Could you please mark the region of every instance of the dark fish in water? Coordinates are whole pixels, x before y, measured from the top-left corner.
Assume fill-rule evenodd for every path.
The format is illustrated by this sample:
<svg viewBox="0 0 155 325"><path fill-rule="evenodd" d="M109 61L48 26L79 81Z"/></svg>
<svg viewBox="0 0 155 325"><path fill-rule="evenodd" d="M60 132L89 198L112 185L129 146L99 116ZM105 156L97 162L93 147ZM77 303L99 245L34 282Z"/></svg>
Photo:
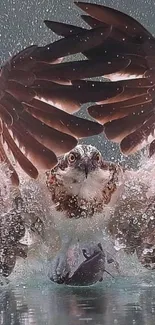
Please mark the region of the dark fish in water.
<svg viewBox="0 0 155 325"><path fill-rule="evenodd" d="M105 264L105 257L104 253L100 251L94 255L86 259L79 267L74 273L71 278L65 279L64 284L78 286L86 286L94 284L97 282L102 280L103 272L104 274Z"/></svg>
<svg viewBox="0 0 155 325"><path fill-rule="evenodd" d="M95 253L88 257L84 249L82 251L83 255L85 259L72 275L73 276L70 276L70 272L67 274L65 278L61 278L57 283L59 284L63 284L73 286L87 286L92 285L98 282L103 280L103 277L104 271L113 277L106 269L105 271L105 265L106 259L105 254L102 248L101 244L98 244L99 251L93 252ZM112 261L108 262L111 263L111 262Z"/></svg>
<svg viewBox="0 0 155 325"><path fill-rule="evenodd" d="M120 143L121 151L125 154L131 154L144 147L149 144L149 152L150 156L154 154L155 150L155 113L154 109L155 95L155 39L152 34L137 21L123 12L104 6L83 2L74 3L87 14L80 17L92 28L104 28L107 32L102 43L93 47L87 51L83 50L82 52L92 64L92 76L96 62L102 62L105 72L100 71L99 76L103 76L114 82L107 82L77 81L72 78L73 84L83 87L89 91L95 88L99 90L99 97L96 104L88 108L89 114L99 122L104 124L104 131L108 139ZM81 30L81 35L87 30L76 26L53 22L46 22L46 25L56 33L64 37L68 37L68 35L77 35ZM104 95L104 90L108 94L106 99ZM106 70L109 66L109 71Z"/></svg>

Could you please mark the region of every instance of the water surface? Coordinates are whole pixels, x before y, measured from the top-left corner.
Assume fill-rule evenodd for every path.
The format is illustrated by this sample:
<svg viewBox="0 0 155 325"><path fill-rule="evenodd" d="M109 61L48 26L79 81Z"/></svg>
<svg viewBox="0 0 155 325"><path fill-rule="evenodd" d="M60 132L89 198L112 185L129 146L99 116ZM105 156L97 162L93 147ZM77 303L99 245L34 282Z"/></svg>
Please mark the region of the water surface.
<svg viewBox="0 0 155 325"><path fill-rule="evenodd" d="M10 284L0 289L0 325L18 325L22 324L27 325L31 324L38 325L82 325L86 324L101 325L101 324L108 325L116 324L123 325L129 325L133 324L144 325L155 325L155 280L153 275L148 277L140 279L137 277L110 279L91 287L85 287L81 288L56 285L42 279L31 278L28 283L16 284Z"/></svg>

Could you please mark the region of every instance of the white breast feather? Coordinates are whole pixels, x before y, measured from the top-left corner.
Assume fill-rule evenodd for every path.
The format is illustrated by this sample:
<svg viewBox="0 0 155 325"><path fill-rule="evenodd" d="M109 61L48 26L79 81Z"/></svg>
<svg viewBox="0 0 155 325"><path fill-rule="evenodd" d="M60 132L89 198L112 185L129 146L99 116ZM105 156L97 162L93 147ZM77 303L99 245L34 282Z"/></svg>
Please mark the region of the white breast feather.
<svg viewBox="0 0 155 325"><path fill-rule="evenodd" d="M87 178L85 178L84 174L81 172L67 168L65 171L60 171L59 174L59 179L63 179L63 183L66 188L66 190L69 194L74 195L78 195L80 199L81 198L88 200L92 199L95 197L101 198L102 197L102 193L101 192L104 186L110 179L110 173L109 171L105 171L100 169L96 171L89 174Z"/></svg>
<svg viewBox="0 0 155 325"><path fill-rule="evenodd" d="M70 219L65 217L63 212L59 212L54 208L52 213L54 216L55 226L64 238L73 237L80 239L81 238L89 238L96 237L97 233L102 231L105 228L107 220L111 214L114 207L123 190L123 185L124 181L121 174L120 177L118 188L112 196L112 198L109 204L105 206L102 213L96 213L90 218L80 218L76 219L74 218ZM70 169L65 169L67 170L58 172L59 176L59 179L63 179L63 183L68 191L68 194L77 195L80 197L78 199L93 200L93 198L102 199L102 192L105 186L110 179L111 176L109 171L105 170L99 169L94 172L90 173L87 178L84 178L84 175L75 170L73 171Z"/></svg>

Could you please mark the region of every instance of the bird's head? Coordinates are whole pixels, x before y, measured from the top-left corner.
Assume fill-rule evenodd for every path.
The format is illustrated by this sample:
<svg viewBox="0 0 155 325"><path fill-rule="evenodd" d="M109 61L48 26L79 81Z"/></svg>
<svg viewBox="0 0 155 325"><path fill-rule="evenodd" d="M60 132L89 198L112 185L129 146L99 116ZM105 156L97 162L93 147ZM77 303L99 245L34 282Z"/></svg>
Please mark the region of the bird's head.
<svg viewBox="0 0 155 325"><path fill-rule="evenodd" d="M85 214L92 216L95 211L101 212L103 204L107 204L109 203L114 192L116 191L118 182L121 176L121 169L116 165L110 162L104 160L99 150L91 145L78 145L68 153L61 157L56 167L50 171L50 172L47 176L47 185L51 192L53 201L59 204L59 210L67 210L69 217Z"/></svg>
<svg viewBox="0 0 155 325"><path fill-rule="evenodd" d="M78 145L72 150L64 156L64 162L65 166L69 168L71 170L76 170L79 174L79 172L83 174L86 179L90 173L95 171L101 168L103 159L101 154L97 148L91 145Z"/></svg>
<svg viewBox="0 0 155 325"><path fill-rule="evenodd" d="M47 174L47 184L49 188L55 192L56 188L60 191L64 192L72 196L77 196L84 199L88 199L100 196L102 196L102 192L104 185L109 181L110 177L110 172L107 165L98 149L91 145L77 145L76 147L62 157L60 159L57 166L50 172L49 177Z"/></svg>

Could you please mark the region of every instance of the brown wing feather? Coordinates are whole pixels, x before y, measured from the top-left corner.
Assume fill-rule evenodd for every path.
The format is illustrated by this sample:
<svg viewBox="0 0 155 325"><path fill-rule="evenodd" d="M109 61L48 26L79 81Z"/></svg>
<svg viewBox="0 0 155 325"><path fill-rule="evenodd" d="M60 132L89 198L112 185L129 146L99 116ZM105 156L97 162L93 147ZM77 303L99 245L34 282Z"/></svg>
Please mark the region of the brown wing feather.
<svg viewBox="0 0 155 325"><path fill-rule="evenodd" d="M81 17L93 28L88 30L80 27L60 23L46 22L47 26L64 37L58 41L43 47L31 46L18 53L2 66L0 77L0 116L2 120L2 137L5 142L4 128L10 130L8 144L10 149L26 170L28 161L22 159L14 143L14 136L18 141L19 145L25 148L32 165L45 168L51 168L57 161L55 153L59 153L70 150L77 142L76 138L84 137L88 135L99 134L103 129L102 125L89 121L85 121L62 111L65 110L71 113L79 109L82 103L95 102L99 104L89 108L89 113L99 121L106 124L105 130L108 136L116 137L124 144L120 146L124 152L130 152L138 147L137 141L141 142L140 135L144 138L149 137L149 131L136 133L136 128L143 131L144 126L150 125L153 131L154 112L152 108L154 104L155 64L154 54L155 50L155 41L153 37L145 28L132 18L116 10L102 6L78 2L78 6L90 15ZM83 82L82 79L98 76L108 76L109 79L116 78L116 74L121 74L122 82L111 83ZM81 52L89 59L86 61L61 63L61 57ZM124 75L141 77L140 83L133 77L133 81L126 82ZM122 135L120 126L124 118L131 123L123 128L124 139ZM113 119L118 123L107 124ZM111 131L117 124L117 132ZM136 136L135 146L131 143ZM134 112L136 115L136 119L132 117ZM141 112L141 104L144 116Z"/></svg>
<svg viewBox="0 0 155 325"><path fill-rule="evenodd" d="M116 57L121 57L122 61L127 58L130 59L130 64L125 68L120 69L118 74L113 70L111 74L103 74L114 82L112 83L124 89L119 95L111 94L107 101L99 99L100 105L94 105L89 107L88 111L91 116L101 123L105 123L105 132L108 138L120 142L121 149L124 153L129 154L134 152L151 142L155 136L154 131L154 121L155 113L154 109L155 101L155 93L154 89L155 81L155 39L150 32L145 29L141 24L131 17L117 10L103 6L84 2L77 2L76 5L81 9L86 12L88 16L82 15L83 20L89 24L93 28L101 26L112 26L111 32L102 44L82 53L90 60L96 60L100 59L104 64L109 61L109 56L111 64ZM155 143L154 140L150 147L150 156L155 152ZM118 77L123 81L117 82ZM139 81L135 78L140 77ZM127 80L130 76L131 80ZM140 93L138 88L141 88ZM109 88L111 87L109 83Z"/></svg>
<svg viewBox="0 0 155 325"><path fill-rule="evenodd" d="M135 98L124 101L120 103L120 102L109 104L95 105L88 108L88 110L89 114L101 123L105 124L109 121L111 121L121 119L126 116L127 116L132 113L133 115L136 113L144 112L145 111L151 107L153 111L154 106L151 99L151 96L148 97L148 101L146 101L146 95L142 95Z"/></svg>
<svg viewBox="0 0 155 325"><path fill-rule="evenodd" d="M51 67L45 65L41 71L41 69L35 73L35 70L34 72L37 79L41 80L45 80L57 82L61 82L60 77L61 75L63 79L64 82L66 74L68 79L69 80L74 80L81 79L90 78L98 76L103 76L104 74L108 75L115 71L115 72L119 71L128 67L131 61L130 58L127 58L122 60L122 58L112 58L112 61L110 65L111 58L109 56L109 61L104 63L102 59L97 61L93 60L76 61L72 62L67 62L60 64L62 65L58 64L51 65Z"/></svg>
<svg viewBox="0 0 155 325"><path fill-rule="evenodd" d="M35 99L31 101L31 105L25 104L24 105L24 106L29 113L47 125L55 129L78 138L83 138L88 136L92 136L95 131L95 124L93 123L94 129L93 127L93 132L92 134L92 129L90 128L91 124L91 122L85 119L81 118L75 116L62 111L59 109L53 106ZM98 124L96 124L96 125L98 129ZM101 129L102 131L102 127L101 125Z"/></svg>
<svg viewBox="0 0 155 325"><path fill-rule="evenodd" d="M36 168L35 167L21 151L16 144L12 138L8 130L5 125L4 123L3 125L3 137L6 142L8 146L15 158L18 162L23 170L31 177L33 178L37 178L38 176L38 172Z"/></svg>
<svg viewBox="0 0 155 325"><path fill-rule="evenodd" d="M12 127L11 130L14 136L18 141L19 145L25 149L30 160L34 161L34 165L38 168L45 169L49 169L55 166L57 162L57 158L53 151L50 150L34 138L31 134L25 127L24 123L22 121L18 122L19 123L15 122Z"/></svg>
<svg viewBox="0 0 155 325"><path fill-rule="evenodd" d="M77 34L84 31L84 28L79 27L69 24L57 22L54 21L44 20L44 22L49 29L50 29L58 35L65 37L66 37L73 34Z"/></svg>
<svg viewBox="0 0 155 325"><path fill-rule="evenodd" d="M137 112L134 112L134 114L131 114L120 119L120 121L116 120L109 122L104 125L105 127L105 133L108 138L116 142L120 142L128 135L134 131L135 131L140 127L151 117L152 117L153 110L152 105L147 111L143 112L142 110Z"/></svg>
<svg viewBox="0 0 155 325"><path fill-rule="evenodd" d="M37 168L52 168L57 162L56 154L61 154L70 150L77 144L77 138L95 135L103 132L103 126L98 123L76 117L62 111L65 110L72 112L78 110L82 102L89 102L89 92L87 89L83 100L84 89L80 91L77 86L72 85L71 80L99 75L102 63L94 63L94 71L91 70L91 62L70 62L61 65L61 57L88 50L94 46L98 46L107 38L110 31L109 25L107 28L100 27L93 30L87 30L76 27L76 35L73 33L62 39L46 46L40 47L33 45L16 54L2 66L0 76L0 115L2 127L2 138L24 171L32 177L36 178L38 173ZM6 161L16 177L16 183L18 183L14 169L1 143L1 159ZM97 99L97 89L93 92L92 99ZM25 155L18 147L23 147L27 153ZM61 110L51 105L52 102L44 103L50 100ZM123 68L127 66L129 58L123 64ZM69 87L64 85L66 83ZM29 159L25 156L28 155Z"/></svg>
<svg viewBox="0 0 155 325"><path fill-rule="evenodd" d="M107 24L96 19L90 16L86 15L81 15L81 17L90 27L95 28L99 26L107 26Z"/></svg>
<svg viewBox="0 0 155 325"><path fill-rule="evenodd" d="M108 36L111 30L111 25L106 28L101 26L97 28L89 30L85 30L75 35L70 35L55 42L47 45L46 46L41 48L37 48L32 55L32 59L41 61L46 62L50 62L60 57L63 57L80 52L87 51L95 46L97 46L103 43L104 41Z"/></svg>
<svg viewBox="0 0 155 325"><path fill-rule="evenodd" d="M113 25L114 26L119 28L120 29L124 29L128 31L126 32L133 35L137 35L137 33L142 33L148 35L146 36L151 36L151 35L141 24L131 17L117 10L107 7L95 4L87 3L88 2L83 2L77 1L79 2L75 2L75 4L89 15L93 17L102 22Z"/></svg>
<svg viewBox="0 0 155 325"><path fill-rule="evenodd" d="M7 156L5 151L4 148L3 143L1 138L0 141L0 160L2 163L6 163L11 173L11 180L13 185L18 186L19 184L19 178L17 173L11 162Z"/></svg>
<svg viewBox="0 0 155 325"><path fill-rule="evenodd" d="M120 144L122 152L125 154L130 154L134 153L147 145L151 143L155 136L155 132L154 134L155 128L155 117L153 113L152 116L139 128L134 132L131 133L121 141L121 144ZM151 152L150 150L150 154L153 154L153 147Z"/></svg>

